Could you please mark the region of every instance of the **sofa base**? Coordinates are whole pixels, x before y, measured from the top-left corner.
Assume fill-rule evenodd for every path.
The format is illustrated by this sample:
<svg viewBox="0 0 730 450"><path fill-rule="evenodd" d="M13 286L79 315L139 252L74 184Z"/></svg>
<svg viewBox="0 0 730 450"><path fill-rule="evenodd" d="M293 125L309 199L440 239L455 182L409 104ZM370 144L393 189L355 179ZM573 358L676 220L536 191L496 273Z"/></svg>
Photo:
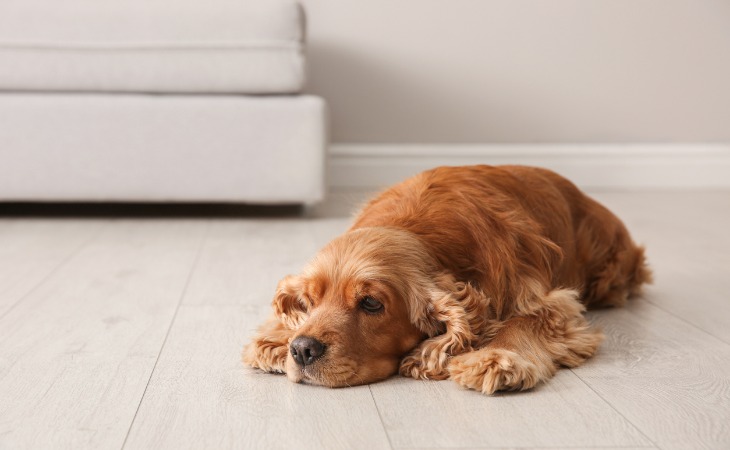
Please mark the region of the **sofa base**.
<svg viewBox="0 0 730 450"><path fill-rule="evenodd" d="M314 96L263 96L60 94L0 93L0 201L34 201L213 202L233 202L263 204L315 203L323 199L326 138L326 114L324 101Z"/></svg>

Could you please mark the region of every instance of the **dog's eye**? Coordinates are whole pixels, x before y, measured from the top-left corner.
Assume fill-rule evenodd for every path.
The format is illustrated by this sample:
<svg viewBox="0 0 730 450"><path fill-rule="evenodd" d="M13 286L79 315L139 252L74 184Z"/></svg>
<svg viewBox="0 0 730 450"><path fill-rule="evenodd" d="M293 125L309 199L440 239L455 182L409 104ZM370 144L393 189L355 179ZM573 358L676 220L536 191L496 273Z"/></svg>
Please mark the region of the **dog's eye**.
<svg viewBox="0 0 730 450"><path fill-rule="evenodd" d="M383 308L383 304L371 297L368 296L363 298L360 302L360 307L368 313L372 314L379 313Z"/></svg>

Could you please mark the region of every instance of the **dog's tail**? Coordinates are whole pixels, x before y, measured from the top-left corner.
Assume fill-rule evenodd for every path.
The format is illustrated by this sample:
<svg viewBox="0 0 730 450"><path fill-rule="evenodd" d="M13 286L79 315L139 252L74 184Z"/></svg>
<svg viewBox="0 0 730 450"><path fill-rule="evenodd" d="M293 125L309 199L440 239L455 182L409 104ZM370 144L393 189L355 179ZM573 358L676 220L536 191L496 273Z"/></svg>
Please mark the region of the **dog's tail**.
<svg viewBox="0 0 730 450"><path fill-rule="evenodd" d="M628 241L622 250L614 252L604 263L601 269L594 273L583 291L584 302L590 309L612 307L620 307L625 305L628 299L641 294L643 285L653 281L653 276L645 258L645 249Z"/></svg>
<svg viewBox="0 0 730 450"><path fill-rule="evenodd" d="M631 268L628 274L628 283L629 297L632 297L640 295L644 284L649 284L653 283L653 273L648 265L645 254L645 248L642 246L635 246L633 253L633 260L630 265Z"/></svg>

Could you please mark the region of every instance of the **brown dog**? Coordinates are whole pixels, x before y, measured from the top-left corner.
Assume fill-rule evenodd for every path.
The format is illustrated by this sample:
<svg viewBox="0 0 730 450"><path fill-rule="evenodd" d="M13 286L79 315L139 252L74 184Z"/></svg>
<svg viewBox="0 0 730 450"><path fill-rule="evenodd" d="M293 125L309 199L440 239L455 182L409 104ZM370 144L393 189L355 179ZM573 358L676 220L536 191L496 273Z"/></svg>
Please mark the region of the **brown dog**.
<svg viewBox="0 0 730 450"><path fill-rule="evenodd" d="M439 380L449 378L464 386L489 394L499 390L527 389L551 377L559 366L575 367L594 354L603 335L590 327L582 314L586 306L620 306L650 278L642 248L635 246L620 219L576 188L571 182L548 170L516 166L440 167L420 174L382 193L363 208L351 229L321 250L300 275L288 276L279 283L273 302L274 314L244 351L243 362L266 371L286 373L290 380L336 387L375 382L397 373L409 377Z"/></svg>

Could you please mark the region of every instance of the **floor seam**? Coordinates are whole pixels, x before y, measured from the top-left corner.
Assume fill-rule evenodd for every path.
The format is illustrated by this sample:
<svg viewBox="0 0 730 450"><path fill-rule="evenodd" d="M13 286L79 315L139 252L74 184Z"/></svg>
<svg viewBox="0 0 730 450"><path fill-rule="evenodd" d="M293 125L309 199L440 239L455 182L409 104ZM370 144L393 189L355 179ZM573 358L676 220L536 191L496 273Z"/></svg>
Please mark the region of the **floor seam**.
<svg viewBox="0 0 730 450"><path fill-rule="evenodd" d="M86 248L101 234L104 229L108 227L111 221L106 221L101 224L91 237L84 241L45 276L32 288L24 294L0 315L0 320L4 318L20 304L29 297L47 282L59 271Z"/></svg>
<svg viewBox="0 0 730 450"><path fill-rule="evenodd" d="M372 399L382 427L388 441L389 446L391 450L395 449L394 448L389 434L384 421L373 392L372 388L369 384L368 387Z"/></svg>
<svg viewBox="0 0 730 450"><path fill-rule="evenodd" d="M168 326L168 328L155 361L136 409L125 436L124 440L120 449L125 448L132 429L144 400L152 378L154 376L158 363L163 352L183 301L195 271L201 258L203 247L207 240L208 234L210 227L210 221L207 221L203 235L201 238L194 260L192 264L172 317Z"/></svg>
<svg viewBox="0 0 730 450"><path fill-rule="evenodd" d="M644 437L649 441L654 448L660 449L659 445L652 439L636 424L630 420L610 402L599 393L588 383L578 374L576 373L574 369L569 369L571 373L572 373L587 387L605 403L620 416L630 424Z"/></svg>
<svg viewBox="0 0 730 450"><path fill-rule="evenodd" d="M730 342L728 342L721 338L691 322L673 312L666 309L652 301L647 299L641 299L638 301L644 301L664 312L679 320L688 325L702 332L707 335L716 339L722 343L730 346Z"/></svg>

